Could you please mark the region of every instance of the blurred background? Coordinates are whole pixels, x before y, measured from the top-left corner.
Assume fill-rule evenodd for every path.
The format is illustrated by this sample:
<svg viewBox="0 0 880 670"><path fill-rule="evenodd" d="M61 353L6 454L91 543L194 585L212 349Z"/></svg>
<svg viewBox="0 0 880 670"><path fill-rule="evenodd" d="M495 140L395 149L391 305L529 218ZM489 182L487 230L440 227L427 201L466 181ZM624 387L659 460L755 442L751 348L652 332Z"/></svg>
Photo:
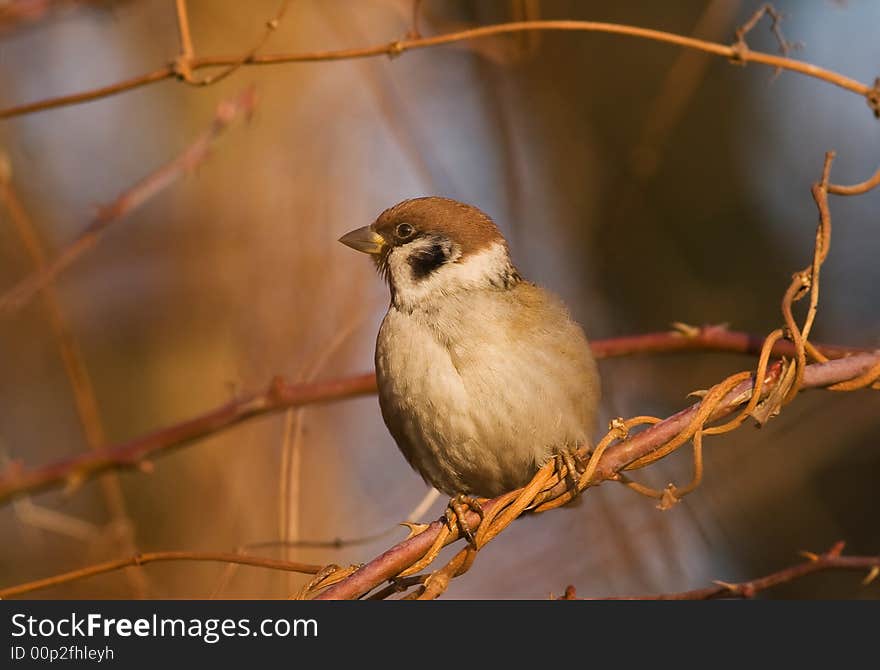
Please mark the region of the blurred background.
<svg viewBox="0 0 880 670"><path fill-rule="evenodd" d="M0 121L0 146L13 188L50 256L83 229L96 208L184 149L209 124L217 104L253 83L259 99L254 119L224 136L210 159L111 230L57 281L58 307L87 364L106 444L175 423L266 384L274 374L298 381L367 372L389 295L370 262L335 241L403 198L434 193L474 203L500 223L523 275L561 294L592 339L668 329L670 322L719 323L763 335L781 323L778 305L792 273L809 263L817 217L809 186L819 178L825 150L837 150L833 182L861 182L879 166L880 126L859 97L813 79L629 38L583 33L524 33L373 59L243 68L216 85L196 89L171 79L107 99ZM580 505L517 522L483 551L468 575L452 582L447 598L543 598L573 583L582 597L667 592L755 577L796 562L798 549L821 551L842 538L852 553L879 553L880 397L875 393L806 393L760 431L750 426L706 442L703 486L667 513L622 487L607 484L589 492ZM374 395L257 419L155 460L153 473L126 472L25 498L0 507L0 587L140 551L174 549L231 551L256 542L358 538L380 532L405 519L427 490L401 457L382 422ZM173 0L75 1L0 1L0 107L105 85L165 65L180 52ZM89 449L44 304L38 299L0 325L0 464L44 465ZM743 0L690 0L673 3L554 0L422 1L419 26L424 35L510 20L565 18L629 23L726 43L761 3ZM863 347L880 346L880 189L862 197L831 200L834 230L814 340ZM37 598L288 597L304 579L261 568L169 562L136 568L30 594ZM755 363L748 357L714 352L603 360L603 424L614 416L669 415L691 402L685 395ZM779 2L786 38L801 45L795 56L870 84L880 73L880 2ZM319 50L388 43L411 29L411 0L296 0L261 53ZM251 50L278 9L277 1L189 0L190 23L196 55L234 55ZM366 562L406 534L401 527L380 539L335 550L267 547L253 552L317 563ZM877 598L854 574L823 574L771 592L770 597ZM13 285L33 267L4 206L0 208L0 291ZM690 457L682 452L634 475L652 486L690 481ZM752 48L773 52L779 47L763 21L747 38ZM438 499L424 518L437 517L446 502Z"/></svg>

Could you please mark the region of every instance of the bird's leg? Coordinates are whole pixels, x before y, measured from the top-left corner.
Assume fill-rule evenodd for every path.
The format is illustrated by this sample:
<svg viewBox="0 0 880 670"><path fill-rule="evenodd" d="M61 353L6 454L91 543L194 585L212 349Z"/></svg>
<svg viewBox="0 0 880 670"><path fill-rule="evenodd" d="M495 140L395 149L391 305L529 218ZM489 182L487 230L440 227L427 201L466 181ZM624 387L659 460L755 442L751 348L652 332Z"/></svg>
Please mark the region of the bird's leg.
<svg viewBox="0 0 880 670"><path fill-rule="evenodd" d="M578 453L576 448L560 448L554 456L555 464L557 472L561 473L563 464L567 470L567 479L573 492L577 494L576 488L579 480L579 472L585 467Z"/></svg>
<svg viewBox="0 0 880 670"><path fill-rule="evenodd" d="M482 521L483 515L483 509L477 498L461 493L459 493L451 498L445 514L446 520L450 530L454 530L456 523L462 534L473 548L477 549L475 538L467 522L466 518L467 508L479 515Z"/></svg>

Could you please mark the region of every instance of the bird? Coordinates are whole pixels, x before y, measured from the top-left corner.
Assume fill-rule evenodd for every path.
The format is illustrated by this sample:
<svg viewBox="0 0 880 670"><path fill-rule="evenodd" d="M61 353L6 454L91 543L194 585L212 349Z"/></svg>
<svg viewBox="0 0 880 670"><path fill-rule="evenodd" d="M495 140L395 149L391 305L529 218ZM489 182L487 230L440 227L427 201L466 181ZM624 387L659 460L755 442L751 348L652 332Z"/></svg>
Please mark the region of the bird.
<svg viewBox="0 0 880 670"><path fill-rule="evenodd" d="M552 293L524 279L511 260L509 246L493 219L477 207L444 197L432 196L406 199L382 212L372 223L341 236L340 243L371 256L390 289L390 303L378 332L375 350L375 367L381 416L403 456L428 484L451 497L446 518L474 545L474 537L464 518L467 508L482 514L481 501L523 486L551 459L568 466L569 476L575 478L575 450L589 444L601 395L599 374L587 338L562 301Z"/></svg>

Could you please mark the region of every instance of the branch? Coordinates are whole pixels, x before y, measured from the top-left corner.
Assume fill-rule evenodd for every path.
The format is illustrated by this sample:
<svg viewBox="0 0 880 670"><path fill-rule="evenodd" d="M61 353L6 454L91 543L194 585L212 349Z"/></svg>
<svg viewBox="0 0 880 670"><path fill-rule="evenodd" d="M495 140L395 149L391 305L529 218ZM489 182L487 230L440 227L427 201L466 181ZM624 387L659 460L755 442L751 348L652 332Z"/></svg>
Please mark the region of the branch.
<svg viewBox="0 0 880 670"><path fill-rule="evenodd" d="M760 354L765 340L764 336L728 330L725 324L709 325L697 327L678 322L671 324L675 330L631 336L626 336L592 341L591 346L594 356L600 359L647 353L671 353L696 350L709 350L756 355ZM838 358L867 351L861 348L822 344L815 346L829 358ZM796 354L794 346L790 341L780 340L773 345L772 355L778 357L792 357Z"/></svg>
<svg viewBox="0 0 880 670"><path fill-rule="evenodd" d="M742 64L754 63L791 71L830 83L863 97L876 114L880 113L880 79L870 86L835 72L811 64L786 57L750 50L740 38L732 46L662 31L620 24L586 21L554 20L539 20L496 24L427 37L408 38L371 46L347 49L263 55L252 54L243 61L240 56L202 57L189 60L188 65L191 71L206 68L221 67L236 68L241 66L272 65L291 63L335 61L382 56L395 57L407 51L434 47L524 31L564 31L605 33L650 40L705 52ZM0 120L31 113L95 100L141 87L180 75L177 64L173 63L154 71L139 75L104 87L15 106L0 110Z"/></svg>
<svg viewBox="0 0 880 670"><path fill-rule="evenodd" d="M163 190L185 173L192 171L208 158L211 148L226 129L241 116L249 117L253 111L256 100L253 88L249 88L233 99L219 103L211 126L177 157L132 186L111 203L100 208L97 215L78 237L61 250L57 256L38 271L30 275L0 296L0 315L20 309L26 304L41 290L86 251L95 245L108 228L122 220L145 202Z"/></svg>
<svg viewBox="0 0 880 670"><path fill-rule="evenodd" d="M350 599L357 598L413 566L421 568L420 559L430 553L447 527L444 520L434 522L418 534L396 545L368 563L351 575L320 593L316 599ZM605 481L620 478L620 473L637 459L649 457L696 420L706 399L608 448L602 456L587 485L593 486ZM880 351L810 365L806 367L801 388L813 388L824 387L862 375L880 362ZM706 420L714 421L734 413L739 408L749 402L754 388L754 381L750 379L738 384L722 397ZM505 494L483 504L484 518L493 518L502 507L510 505L511 499L525 495L547 469L546 465L528 487ZM763 383L762 398L770 396L779 378L782 365L776 364ZM565 493L568 482L562 481L539 497L533 494L534 504L557 498ZM470 529L475 530L482 525L480 517L471 511L467 518ZM455 540L457 535L447 534L448 542ZM539 491L548 478L537 482Z"/></svg>
<svg viewBox="0 0 880 670"><path fill-rule="evenodd" d="M151 465L146 459L159 452L166 452L253 417L292 407L367 394L375 392L375 379L372 373L338 380L292 385L277 377L264 392L234 400L197 417L135 439L99 450L80 454L71 458L28 471L23 470L20 464L10 466L0 478L0 503L9 500L12 496L35 492L49 487L65 485L74 487L108 469L134 467L150 471Z"/></svg>
<svg viewBox="0 0 880 670"><path fill-rule="evenodd" d="M760 578L738 583L730 583L715 581L715 586L681 592L641 596L631 596L598 598L594 600L704 600L730 598L752 598L761 591L783 584L795 581L813 573L830 570L867 571L868 575L861 584L866 585L875 580L880 570L880 556L841 556L845 544L841 541L832 546L828 551L822 554L814 554L810 552L800 552L807 558L805 562L788 567ZM573 586L569 586L561 599L568 600L577 599L576 592Z"/></svg>
<svg viewBox="0 0 880 670"><path fill-rule="evenodd" d="M181 49L178 61L179 74L185 77L185 71L188 71L189 63L194 56L194 50L189 23L186 0L175 0L175 5L180 43Z"/></svg>
<svg viewBox="0 0 880 670"><path fill-rule="evenodd" d="M837 195L859 195L867 192L880 185L880 168L876 173L871 177L863 182L853 185L842 185L828 184L828 192Z"/></svg>
<svg viewBox="0 0 880 670"><path fill-rule="evenodd" d="M232 74L249 60L255 57L256 53L264 46L272 34L279 26L290 5L290 0L282 0L279 8L274 17L266 22L263 34L257 43L232 63L228 65L219 73L200 79L195 79L192 74L194 58L195 59L186 5L186 0L176 0L176 8L181 46L181 52L178 58L173 64L174 74L187 83L194 86L206 86L216 83Z"/></svg>
<svg viewBox="0 0 880 670"><path fill-rule="evenodd" d="M50 328L56 340L61 358L72 390L79 419L88 444L92 448L99 448L105 441L105 434L99 413L92 383L79 345L66 320L55 288L48 281L41 298ZM34 226L12 186L9 173L0 174L0 201L9 213L9 218L32 263L38 272L43 272L48 260Z"/></svg>
<svg viewBox="0 0 880 670"><path fill-rule="evenodd" d="M279 378L274 378L263 392L241 397L212 409L202 414L142 436L95 451L25 471L19 462L0 474L0 504L12 498L59 486L75 487L109 469L138 468L150 470L148 459L217 433L250 419L313 403L333 401L375 393L376 387L374 372L333 380L296 384L290 384ZM590 346L598 359L653 352L673 352L691 350L711 350L749 354L759 354L764 340L754 335L727 330L724 326L715 325L698 328L676 323L677 330L593 341ZM818 349L831 359L865 351L855 348L817 344ZM772 353L777 356L794 357L793 344L780 340L773 345Z"/></svg>
<svg viewBox="0 0 880 670"><path fill-rule="evenodd" d="M110 572L132 566L140 566L147 563L165 561L205 561L238 564L308 574L318 574L325 566L231 553L187 551L164 551L137 554L127 558L108 561L46 578L6 588L0 590L0 600L37 590L71 582L96 575Z"/></svg>

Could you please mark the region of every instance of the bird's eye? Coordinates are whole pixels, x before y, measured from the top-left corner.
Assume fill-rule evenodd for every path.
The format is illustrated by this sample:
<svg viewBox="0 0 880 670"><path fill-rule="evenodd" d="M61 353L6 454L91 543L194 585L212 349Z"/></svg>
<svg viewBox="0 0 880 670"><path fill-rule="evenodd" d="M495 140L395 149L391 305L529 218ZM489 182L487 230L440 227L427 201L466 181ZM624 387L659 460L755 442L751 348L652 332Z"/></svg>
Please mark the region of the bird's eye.
<svg viewBox="0 0 880 670"><path fill-rule="evenodd" d="M415 231L412 225L408 223L401 223L396 226L395 230L397 238L404 239L408 239L413 235Z"/></svg>

